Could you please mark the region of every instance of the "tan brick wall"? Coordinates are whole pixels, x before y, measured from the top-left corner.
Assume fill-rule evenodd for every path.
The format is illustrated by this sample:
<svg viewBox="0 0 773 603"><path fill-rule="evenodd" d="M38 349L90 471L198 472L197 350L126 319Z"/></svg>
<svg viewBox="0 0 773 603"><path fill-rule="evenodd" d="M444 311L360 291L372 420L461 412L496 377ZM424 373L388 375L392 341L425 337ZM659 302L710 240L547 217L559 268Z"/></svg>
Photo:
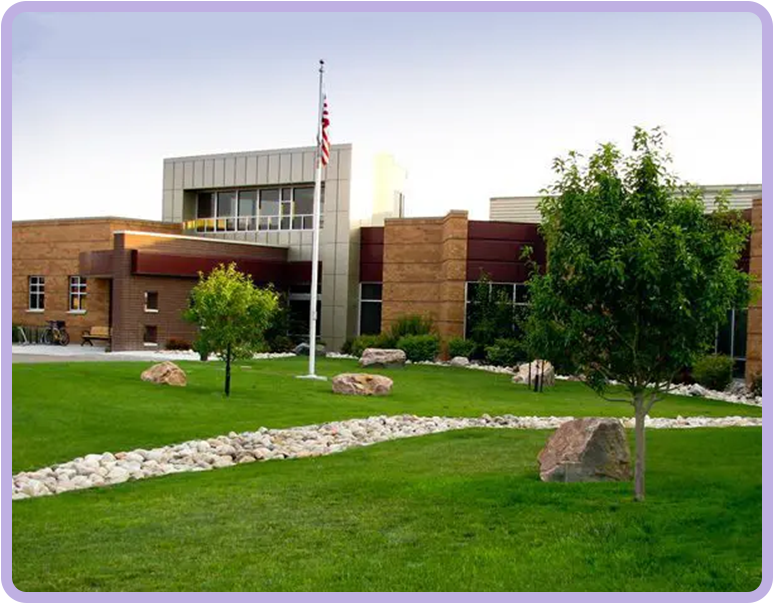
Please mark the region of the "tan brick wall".
<svg viewBox="0 0 773 603"><path fill-rule="evenodd" d="M93 278L87 280L86 314L69 314L69 277L79 274L79 252L112 249L112 233L118 230L148 230L173 234L181 232L179 224L119 218L87 218L76 219L21 221L12 223L12 311L13 323L34 326L43 326L47 320L65 320L73 343L79 343L81 332L95 326L107 326L109 321L109 280ZM45 276L45 312L28 312L29 298L28 276Z"/></svg>
<svg viewBox="0 0 773 603"><path fill-rule="evenodd" d="M762 373L762 302L761 295L749 306L748 322L746 376L747 383L751 381L754 377ZM750 254L750 274L761 289L762 283L762 198L753 200L752 217L752 224L753 232L751 237Z"/></svg>
<svg viewBox="0 0 773 603"><path fill-rule="evenodd" d="M408 314L420 314L432 317L443 340L464 334L464 290L466 278L467 244L467 212L451 212L443 218L411 219L386 219L384 233L382 321L382 330L386 330L398 317Z"/></svg>

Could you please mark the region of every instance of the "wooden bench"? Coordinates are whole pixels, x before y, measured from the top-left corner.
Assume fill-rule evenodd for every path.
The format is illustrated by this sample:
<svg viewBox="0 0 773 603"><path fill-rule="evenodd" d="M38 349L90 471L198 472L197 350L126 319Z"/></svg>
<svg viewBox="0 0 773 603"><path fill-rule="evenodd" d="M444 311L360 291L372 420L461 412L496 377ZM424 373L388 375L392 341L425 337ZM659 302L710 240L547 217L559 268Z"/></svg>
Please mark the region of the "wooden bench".
<svg viewBox="0 0 773 603"><path fill-rule="evenodd" d="M84 331L82 334L82 339L81 346L88 342L93 347L93 341L96 340L110 341L111 337L111 329L108 327L94 326L88 331Z"/></svg>

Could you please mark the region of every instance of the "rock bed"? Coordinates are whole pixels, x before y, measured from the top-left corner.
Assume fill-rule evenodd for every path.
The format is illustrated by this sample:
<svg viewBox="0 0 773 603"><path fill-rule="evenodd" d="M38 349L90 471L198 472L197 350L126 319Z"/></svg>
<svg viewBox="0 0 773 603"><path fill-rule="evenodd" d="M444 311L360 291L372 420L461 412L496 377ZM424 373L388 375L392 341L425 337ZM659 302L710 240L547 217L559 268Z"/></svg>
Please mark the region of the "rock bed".
<svg viewBox="0 0 773 603"><path fill-rule="evenodd" d="M13 475L12 500L42 496L176 473L211 470L239 464L277 459L314 457L340 452L349 448L370 445L390 440L471 428L555 429L573 417L520 417L509 415L491 417L485 414L479 418L419 417L413 415L381 416L284 429L269 429L262 427L254 432L234 433L204 440L194 440L150 450L139 449L129 452L90 454L59 465ZM730 417L716 418L696 417L667 419L647 417L648 428L681 428L747 426L762 426L762 418ZM633 419L620 419L625 427L633 427Z"/></svg>

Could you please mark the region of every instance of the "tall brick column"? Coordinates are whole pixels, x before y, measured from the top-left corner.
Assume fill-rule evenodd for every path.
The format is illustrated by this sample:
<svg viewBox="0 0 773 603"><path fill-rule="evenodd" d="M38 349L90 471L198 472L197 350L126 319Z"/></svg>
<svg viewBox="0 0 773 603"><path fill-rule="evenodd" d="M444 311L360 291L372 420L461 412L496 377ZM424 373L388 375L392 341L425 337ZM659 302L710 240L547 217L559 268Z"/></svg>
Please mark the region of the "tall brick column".
<svg viewBox="0 0 773 603"><path fill-rule="evenodd" d="M750 305L748 313L748 325L746 363L746 383L751 383L752 379L762 373L762 301L761 295ZM753 200L752 217L752 231L750 250L750 274L761 289L762 283L762 198Z"/></svg>

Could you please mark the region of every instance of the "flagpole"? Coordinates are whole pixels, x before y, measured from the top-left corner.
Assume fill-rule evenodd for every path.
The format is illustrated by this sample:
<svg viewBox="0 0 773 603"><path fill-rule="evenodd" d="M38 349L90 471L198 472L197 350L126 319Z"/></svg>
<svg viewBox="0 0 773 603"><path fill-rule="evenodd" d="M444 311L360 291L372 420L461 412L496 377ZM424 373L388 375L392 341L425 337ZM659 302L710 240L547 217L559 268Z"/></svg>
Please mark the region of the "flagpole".
<svg viewBox="0 0 773 603"><path fill-rule="evenodd" d="M309 373L306 378L325 380L325 377L316 375L316 345L318 284L319 280L318 269L319 257L320 219L321 184L322 160L321 154L323 105L324 101L323 88L324 60L320 60L319 75L319 91L317 129L317 142L315 154L315 162L316 166L313 205L312 270L311 277L309 348Z"/></svg>

